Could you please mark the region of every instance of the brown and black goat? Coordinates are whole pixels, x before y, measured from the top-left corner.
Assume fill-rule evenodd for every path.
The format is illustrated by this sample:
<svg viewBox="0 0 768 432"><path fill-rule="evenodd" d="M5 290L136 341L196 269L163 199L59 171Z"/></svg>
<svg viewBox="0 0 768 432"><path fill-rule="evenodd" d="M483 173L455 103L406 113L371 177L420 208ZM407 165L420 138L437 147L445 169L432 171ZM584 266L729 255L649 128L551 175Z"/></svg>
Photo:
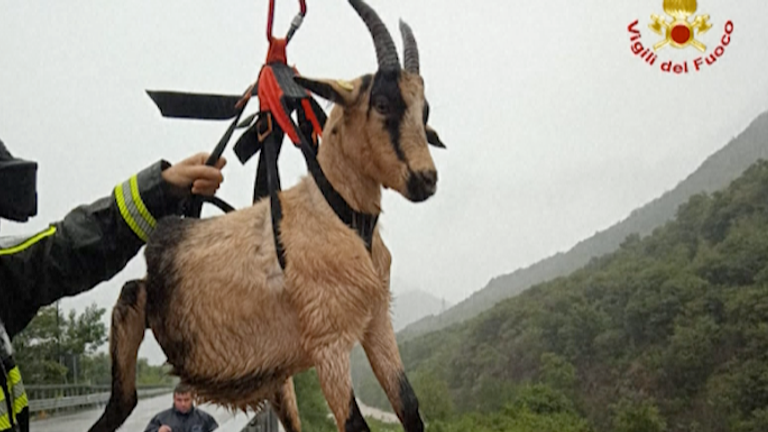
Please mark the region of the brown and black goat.
<svg viewBox="0 0 768 432"><path fill-rule="evenodd" d="M285 268L280 265L272 224L270 200L262 200L248 208L205 220L170 218L160 220L146 247L147 278L125 284L113 313L110 341L113 379L111 400L91 431L113 431L122 424L136 406L135 375L136 356L146 328L151 328L179 379L193 387L200 402L212 402L235 409L254 409L268 400L287 432L301 431L292 376L313 366L340 432L369 431L355 400L350 376L350 350L359 341L406 432L423 431L418 402L404 372L390 318L390 252L381 239L376 221L381 209L382 188L392 188L414 203L424 201L436 192L437 174L427 143L442 147L436 133L427 126L428 112L416 43L407 24L399 23L404 42L404 64L401 68L394 42L375 11L361 0L349 0L373 37L379 66L377 72L351 81L296 79L307 89L335 103L325 126L317 157L323 175L307 177L278 195L282 210L278 239L284 250ZM338 207L344 207L352 223L342 217ZM368 235L361 231L361 225L368 225Z"/></svg>

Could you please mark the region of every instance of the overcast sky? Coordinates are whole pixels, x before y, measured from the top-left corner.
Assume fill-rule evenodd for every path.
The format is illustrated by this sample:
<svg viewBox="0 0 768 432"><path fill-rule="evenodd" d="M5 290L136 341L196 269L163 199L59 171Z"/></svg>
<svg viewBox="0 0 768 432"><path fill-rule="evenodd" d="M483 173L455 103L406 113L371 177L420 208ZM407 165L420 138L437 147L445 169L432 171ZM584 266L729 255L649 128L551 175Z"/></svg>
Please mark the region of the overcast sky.
<svg viewBox="0 0 768 432"><path fill-rule="evenodd" d="M661 39L648 29L651 13L663 14L662 1L557 0L543 1L369 0L386 22L400 48L397 20L401 17L412 25L421 49L422 70L432 111L430 124L438 130L449 149L432 151L439 173L438 193L426 203L414 204L388 190L384 196L383 235L393 254L394 290L414 286L455 303L482 287L493 277L537 262L625 218L631 211L674 187L705 159L744 129L768 104L768 1L699 1L698 14L709 14L713 29L697 37L711 54L721 41L728 19L733 23L731 41L715 64L696 72L692 61L701 55L695 48L660 50L652 67L632 53L628 25L637 19L644 47ZM227 123L163 119L145 92L146 88L239 94L255 79L266 54L265 27L267 0L188 1L0 0L0 137L17 156L39 161L39 216L26 225L2 223L2 235L36 232L74 207L110 193L113 186L161 157L173 162L197 151L211 151ZM345 0L308 0L309 16L289 47L289 60L306 76L350 79L375 70L375 51L365 26ZM80 309L93 302L111 309L125 280L142 276L144 265L141 254L117 277L86 294L63 302L63 307ZM221 197L240 208L249 203L256 161L241 167L230 148ZM300 153L287 146L280 159L284 187L294 183L306 171ZM297 7L295 0L278 0L277 30L283 35ZM689 74L675 75L659 70L665 60L688 61ZM164 359L153 343L145 343L141 351L156 363Z"/></svg>

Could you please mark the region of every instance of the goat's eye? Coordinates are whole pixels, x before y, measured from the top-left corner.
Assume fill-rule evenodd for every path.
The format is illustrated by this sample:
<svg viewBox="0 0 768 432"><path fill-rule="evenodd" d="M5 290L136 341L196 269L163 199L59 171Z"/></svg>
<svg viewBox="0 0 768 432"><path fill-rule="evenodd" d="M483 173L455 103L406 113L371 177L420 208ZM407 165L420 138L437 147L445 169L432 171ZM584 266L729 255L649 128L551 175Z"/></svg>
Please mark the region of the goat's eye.
<svg viewBox="0 0 768 432"><path fill-rule="evenodd" d="M390 109L390 105L388 99L383 96L378 96L374 98L373 103L374 109L380 113L380 114L385 115L389 114Z"/></svg>

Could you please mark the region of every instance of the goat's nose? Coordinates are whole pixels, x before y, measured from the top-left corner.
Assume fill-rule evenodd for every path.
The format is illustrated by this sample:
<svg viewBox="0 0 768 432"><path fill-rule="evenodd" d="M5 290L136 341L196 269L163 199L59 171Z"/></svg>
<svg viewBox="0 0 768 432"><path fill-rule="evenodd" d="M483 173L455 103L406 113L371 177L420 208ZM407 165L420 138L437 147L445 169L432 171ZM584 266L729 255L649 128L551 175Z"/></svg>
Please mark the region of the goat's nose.
<svg viewBox="0 0 768 432"><path fill-rule="evenodd" d="M407 184L407 193L405 196L410 200L414 202L421 202L432 196L436 191L437 175L436 170L432 169L430 170L424 170L410 173Z"/></svg>
<svg viewBox="0 0 768 432"><path fill-rule="evenodd" d="M437 179L437 174L436 170L430 170L428 171L424 171L420 173L420 175L425 185L426 186L431 189L436 187Z"/></svg>

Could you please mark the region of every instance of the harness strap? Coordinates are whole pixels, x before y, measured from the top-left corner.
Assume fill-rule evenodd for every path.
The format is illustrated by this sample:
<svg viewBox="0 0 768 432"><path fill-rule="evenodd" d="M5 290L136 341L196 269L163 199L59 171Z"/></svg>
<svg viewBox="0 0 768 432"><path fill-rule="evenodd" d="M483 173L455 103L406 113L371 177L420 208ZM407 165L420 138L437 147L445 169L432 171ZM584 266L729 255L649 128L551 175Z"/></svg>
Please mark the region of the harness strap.
<svg viewBox="0 0 768 432"><path fill-rule="evenodd" d="M273 234L278 260L282 269L285 270L286 264L284 245L280 239L280 226L282 219L282 209L279 197L279 192L281 188L277 163L277 156L278 146L282 144L283 134L277 130L273 130L273 133L269 135L263 145L262 154L263 160L266 164L267 178L267 184L269 192Z"/></svg>
<svg viewBox="0 0 768 432"><path fill-rule="evenodd" d="M373 236L379 215L360 212L353 209L333 187L324 174L317 159L317 146L311 144L306 136L306 131L315 130L304 110L306 104L300 103L295 107L300 125L296 126L294 120L288 117L299 138L301 149L309 171L326 201L342 222L355 231L363 241L369 253L371 252ZM255 133L247 138L263 141L260 146L254 146L252 151L261 151L257 167L257 176L254 186L254 202L268 195L270 199L272 227L278 261L284 271L286 266L285 248L280 238L280 227L282 219L282 208L279 196L281 189L277 160L285 133L280 126L273 121L271 112L264 112L264 121L272 126L267 132L260 136ZM220 143L226 143L243 110L241 110L218 146L215 153L216 157L220 156L223 147ZM219 199L207 199L227 212L235 209ZM197 201L188 215L199 217L201 198L197 197ZM286 98L281 98L280 102L283 110L287 113L294 111L286 104ZM258 131L258 122L250 130ZM310 104L310 108L315 112L316 107ZM264 186L266 181L266 191Z"/></svg>
<svg viewBox="0 0 768 432"><path fill-rule="evenodd" d="M253 90L253 85L246 90L246 91L238 103L236 109L237 109L235 117L224 134L220 139L214 150L206 161L206 165L213 166L220 158L224 151L236 128ZM202 209L203 199L200 195L192 195L189 199L182 203L182 207L184 216L189 217L200 218ZM218 206L221 202L227 207L221 207L225 212L227 208L233 208L220 199L219 200L209 201Z"/></svg>
<svg viewBox="0 0 768 432"><path fill-rule="evenodd" d="M333 187L324 174L317 159L317 149L311 145L302 131L307 126L303 124L295 128L299 132L300 146L309 170L326 201L340 220L346 225L354 230L363 241L369 253L371 252L373 236L379 215L355 211ZM277 164L277 154L283 138L283 134L279 127L275 127L272 132L263 143L262 152L259 162L260 168L263 161L266 165L267 179L271 208L272 226L278 261L284 271L286 266L285 248L280 238L280 227L282 219L282 209L278 194L281 189ZM280 101L285 112L291 112L284 99ZM297 116L301 122L308 121L302 112ZM297 107L300 112L302 107Z"/></svg>
<svg viewBox="0 0 768 432"><path fill-rule="evenodd" d="M318 187L326 200L336 214L346 225L355 230L364 242L369 252L371 252L373 235L379 215L377 214L370 214L354 210L338 192L333 187L324 174L317 159L317 155L316 151L310 144L305 135L302 132L300 135L301 149L306 161L308 169L312 175Z"/></svg>
<svg viewBox="0 0 768 432"><path fill-rule="evenodd" d="M326 177L315 159L313 159L313 163L308 165L315 181L324 197L336 214L346 225L355 230L364 242L369 252L371 252L373 235L379 215L365 213L354 210L339 193L335 190ZM312 165L317 166L314 170Z"/></svg>

